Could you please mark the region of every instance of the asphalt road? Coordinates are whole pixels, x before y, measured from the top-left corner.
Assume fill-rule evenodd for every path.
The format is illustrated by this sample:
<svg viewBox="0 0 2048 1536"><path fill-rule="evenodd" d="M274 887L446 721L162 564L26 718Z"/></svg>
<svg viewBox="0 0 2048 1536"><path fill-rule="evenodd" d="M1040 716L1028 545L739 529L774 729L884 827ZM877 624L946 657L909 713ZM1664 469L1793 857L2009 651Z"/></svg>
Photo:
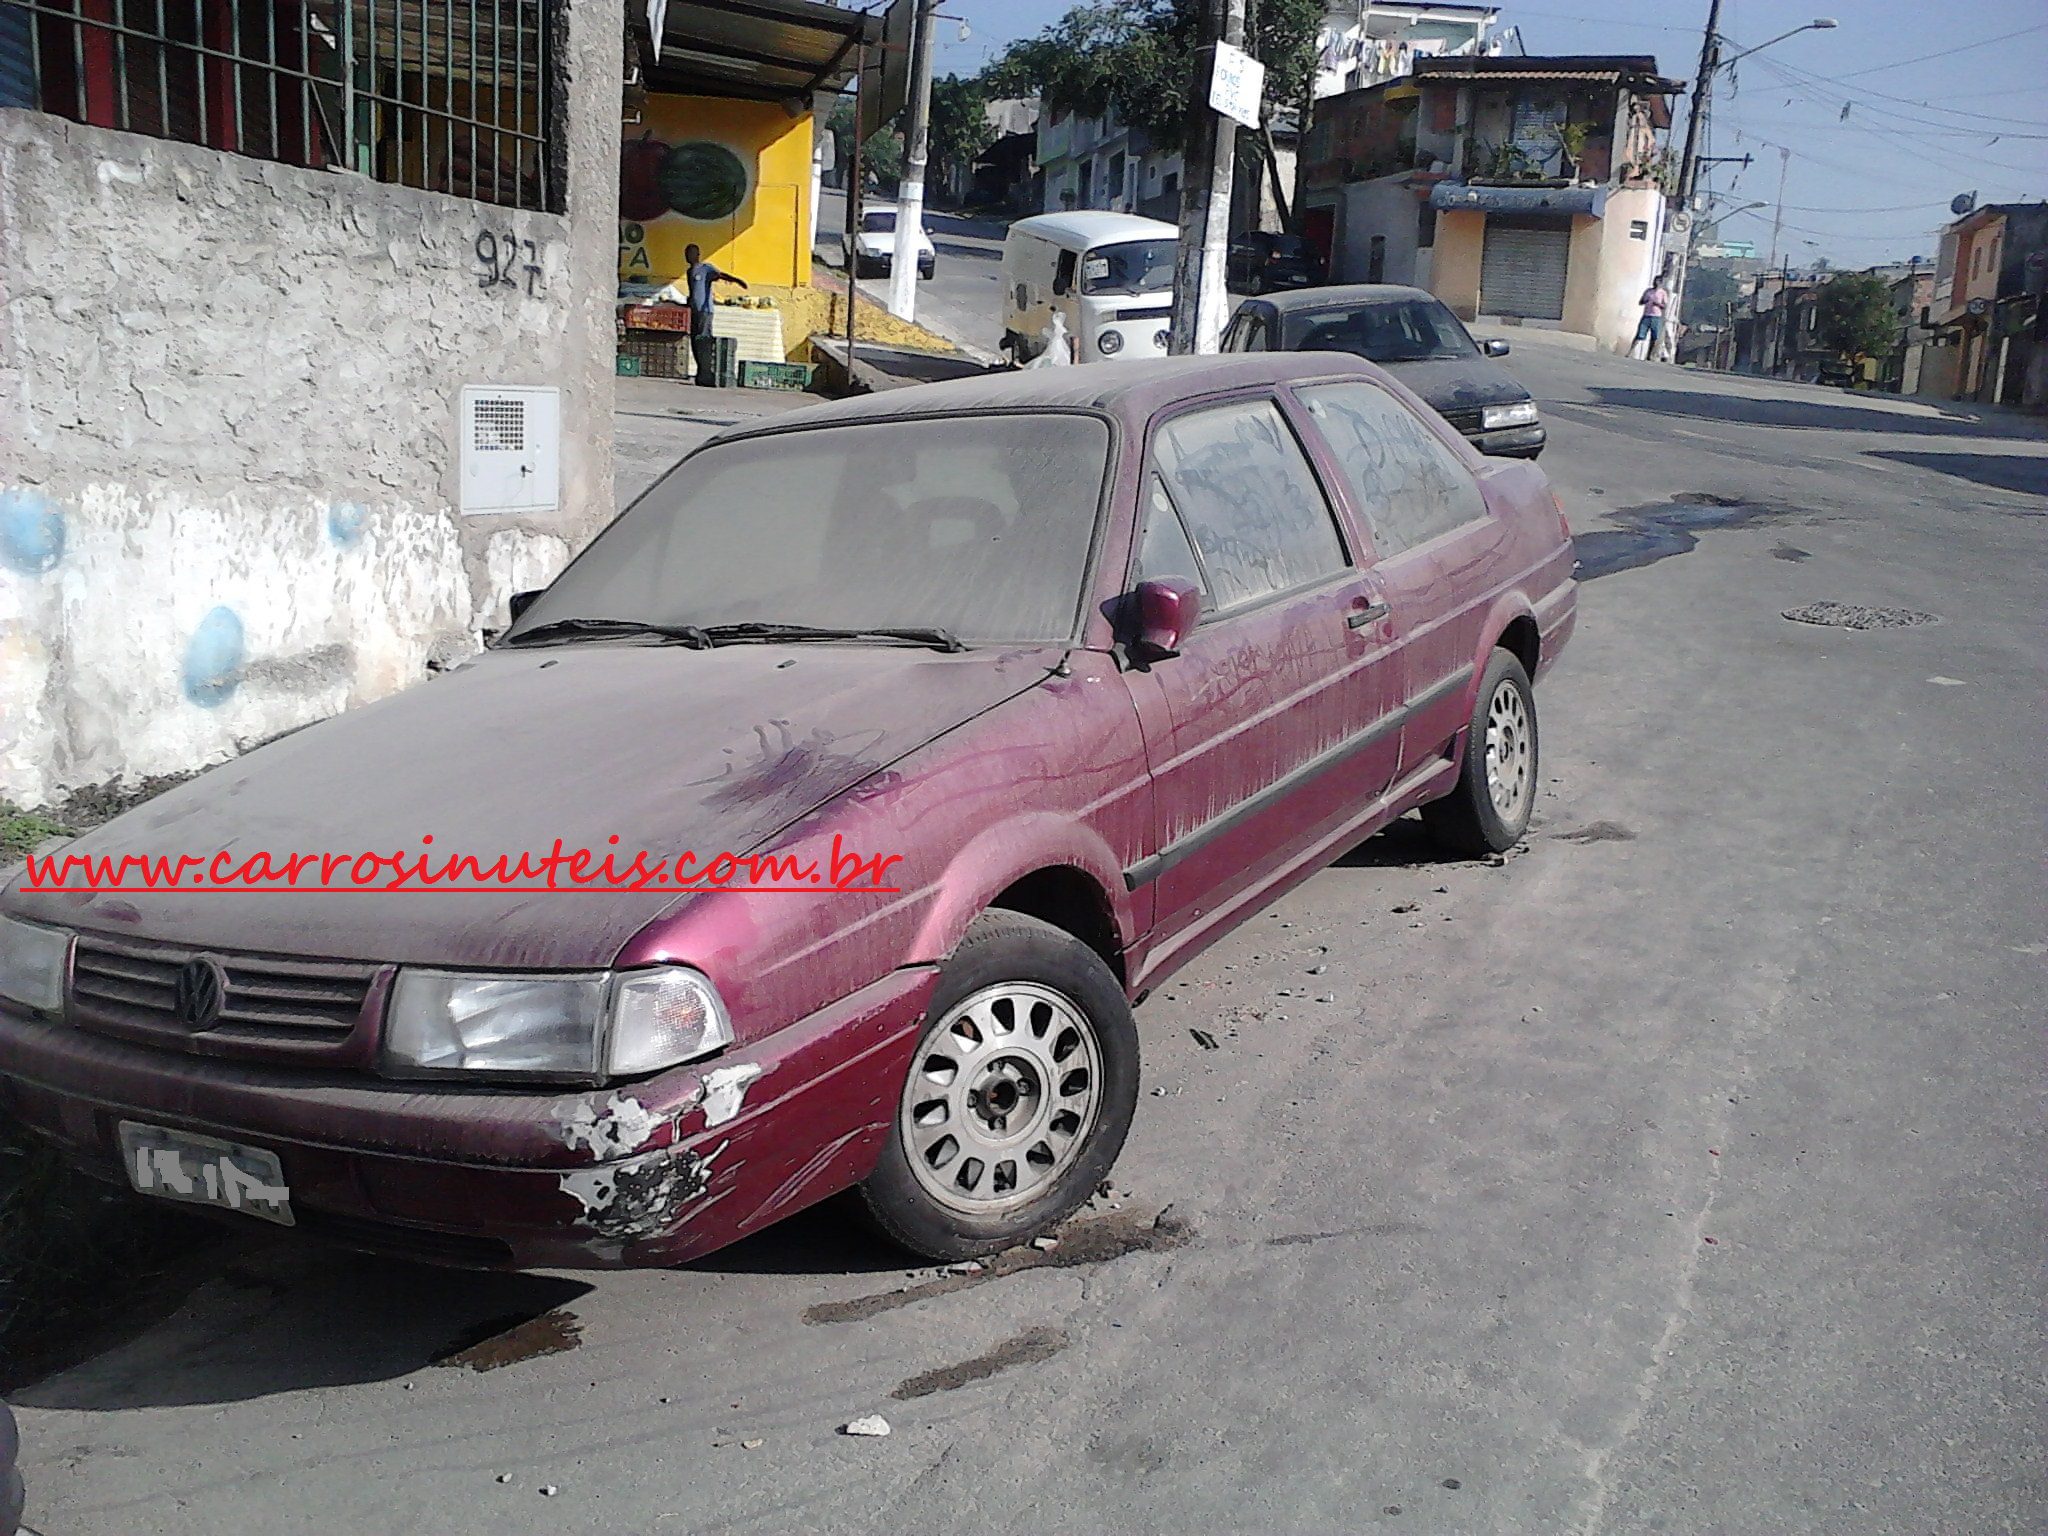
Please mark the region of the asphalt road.
<svg viewBox="0 0 2048 1536"><path fill-rule="evenodd" d="M934 276L918 283L918 321L956 343L982 350L993 361L1002 337L1001 251L1005 230L1004 224L928 210L924 222L935 251ZM816 254L835 269L843 266L844 194L828 190L820 196ZM888 278L862 280L861 294L886 305Z"/></svg>
<svg viewBox="0 0 2048 1536"><path fill-rule="evenodd" d="M1593 564L1578 640L1541 693L1544 795L1527 847L1500 866L1438 862L1406 828L1376 838L1196 961L1140 1012L1147 1085L1111 1197L1045 1263L938 1283L825 1209L681 1272L485 1278L265 1244L201 1283L138 1337L19 1395L34 1529L49 1536L248 1532L1143 1532L2012 1533L2048 1530L2043 1364L2042 755L2048 458L2038 427L1814 389L1717 379L1524 344L1513 354L1552 421L1551 471ZM1923 611L1939 622L1859 633L1780 617L1817 599ZM880 1411L889 1439L847 1439L835 1427ZM491 1334L478 1370L429 1360Z"/></svg>

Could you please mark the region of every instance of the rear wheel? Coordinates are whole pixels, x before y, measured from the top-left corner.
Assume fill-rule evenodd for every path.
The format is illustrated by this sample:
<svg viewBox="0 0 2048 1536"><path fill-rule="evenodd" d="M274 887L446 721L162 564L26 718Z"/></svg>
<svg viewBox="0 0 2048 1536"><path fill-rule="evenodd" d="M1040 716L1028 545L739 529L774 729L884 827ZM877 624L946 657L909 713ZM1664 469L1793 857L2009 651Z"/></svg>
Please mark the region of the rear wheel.
<svg viewBox="0 0 2048 1536"><path fill-rule="evenodd" d="M1538 742L1535 704L1528 676L1519 660L1502 648L1493 651L1481 678L1457 784L1449 795L1423 807L1424 821L1434 835L1451 850L1473 856L1508 850L1525 836L1533 804L1538 763Z"/></svg>
<svg viewBox="0 0 2048 1536"><path fill-rule="evenodd" d="M1082 1203L1115 1163L1133 1117L1138 1079L1138 1042L1130 1008L1112 971L1093 950L1060 929L1020 914L991 911L974 924L941 974L879 1164L859 1192L873 1220L890 1238L926 1258L951 1261L1000 1251L1055 1226Z"/></svg>

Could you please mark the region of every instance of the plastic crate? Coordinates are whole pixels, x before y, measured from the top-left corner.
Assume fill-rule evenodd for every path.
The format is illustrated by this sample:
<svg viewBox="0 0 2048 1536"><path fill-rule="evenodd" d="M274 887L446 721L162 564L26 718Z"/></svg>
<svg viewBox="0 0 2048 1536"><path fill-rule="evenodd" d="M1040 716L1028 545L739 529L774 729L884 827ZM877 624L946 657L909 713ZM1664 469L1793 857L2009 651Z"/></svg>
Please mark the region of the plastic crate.
<svg viewBox="0 0 2048 1536"><path fill-rule="evenodd" d="M722 336L715 339L714 383L716 387L730 389L738 386L738 343L735 338Z"/></svg>
<svg viewBox="0 0 2048 1536"><path fill-rule="evenodd" d="M800 363L745 361L739 364L739 383L742 388L791 391L801 392L809 388L813 371L812 365Z"/></svg>
<svg viewBox="0 0 2048 1536"><path fill-rule="evenodd" d="M643 360L640 356L622 355L616 357L616 373L620 376L638 377L642 375Z"/></svg>

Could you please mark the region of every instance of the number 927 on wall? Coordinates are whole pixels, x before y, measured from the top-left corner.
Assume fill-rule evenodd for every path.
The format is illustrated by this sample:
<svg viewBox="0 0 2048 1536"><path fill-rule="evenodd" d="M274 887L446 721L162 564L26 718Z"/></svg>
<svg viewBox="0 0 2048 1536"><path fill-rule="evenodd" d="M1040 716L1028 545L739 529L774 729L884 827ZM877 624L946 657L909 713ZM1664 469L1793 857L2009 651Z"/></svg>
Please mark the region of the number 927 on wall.
<svg viewBox="0 0 2048 1536"><path fill-rule="evenodd" d="M270 1152L164 1128L124 1121L117 1126L127 1177L135 1191L157 1197L229 1210L285 1225L295 1224L279 1159Z"/></svg>

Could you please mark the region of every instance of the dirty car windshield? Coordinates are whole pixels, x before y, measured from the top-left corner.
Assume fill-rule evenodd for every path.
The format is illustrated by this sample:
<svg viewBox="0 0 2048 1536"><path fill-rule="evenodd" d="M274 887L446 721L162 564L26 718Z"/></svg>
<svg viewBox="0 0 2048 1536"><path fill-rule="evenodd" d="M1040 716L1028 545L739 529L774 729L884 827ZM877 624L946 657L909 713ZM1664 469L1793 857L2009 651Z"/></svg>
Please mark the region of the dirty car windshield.
<svg viewBox="0 0 2048 1536"><path fill-rule="evenodd" d="M1322 310L1291 317L1292 350L1325 350L1354 352L1378 363L1473 357L1478 351L1460 322L1440 303L1418 300L1373 303L1342 310Z"/></svg>
<svg viewBox="0 0 2048 1536"><path fill-rule="evenodd" d="M861 229L865 232L892 232L896 226L896 214L892 211L874 211L862 213Z"/></svg>
<svg viewBox="0 0 2048 1536"><path fill-rule="evenodd" d="M1169 289L1173 285L1177 246L1173 240L1142 240L1098 247L1087 252L1082 261L1082 290L1084 294L1113 293L1138 293Z"/></svg>
<svg viewBox="0 0 2048 1536"><path fill-rule="evenodd" d="M682 462L595 540L510 629L508 639L565 619L618 619L663 625L783 623L835 628L940 627L970 641L1069 640L1075 631L1110 448L1108 427L1095 417L1038 412L822 427L712 445Z"/></svg>

